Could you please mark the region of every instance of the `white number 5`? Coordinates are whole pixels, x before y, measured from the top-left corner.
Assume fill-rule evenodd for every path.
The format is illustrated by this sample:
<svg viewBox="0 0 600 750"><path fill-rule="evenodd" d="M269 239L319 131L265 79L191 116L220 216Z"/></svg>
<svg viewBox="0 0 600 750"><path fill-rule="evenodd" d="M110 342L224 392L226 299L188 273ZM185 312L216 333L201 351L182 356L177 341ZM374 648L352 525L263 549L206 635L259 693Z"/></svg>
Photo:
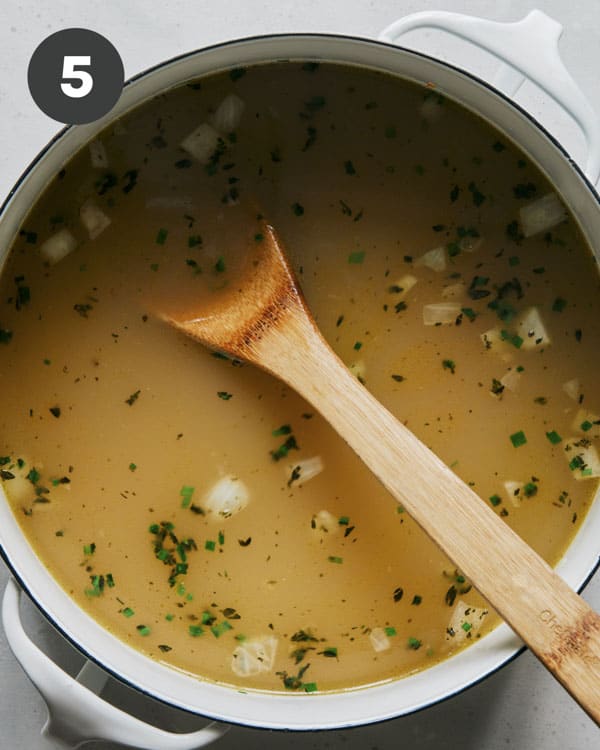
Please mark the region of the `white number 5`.
<svg viewBox="0 0 600 750"><path fill-rule="evenodd" d="M61 88L64 94L72 98L82 98L89 94L93 87L94 82L92 76L88 71L76 69L76 66L91 66L91 56L82 56L66 55L63 59L63 67ZM71 83L64 83L65 79L69 79L79 81L79 85L75 86Z"/></svg>

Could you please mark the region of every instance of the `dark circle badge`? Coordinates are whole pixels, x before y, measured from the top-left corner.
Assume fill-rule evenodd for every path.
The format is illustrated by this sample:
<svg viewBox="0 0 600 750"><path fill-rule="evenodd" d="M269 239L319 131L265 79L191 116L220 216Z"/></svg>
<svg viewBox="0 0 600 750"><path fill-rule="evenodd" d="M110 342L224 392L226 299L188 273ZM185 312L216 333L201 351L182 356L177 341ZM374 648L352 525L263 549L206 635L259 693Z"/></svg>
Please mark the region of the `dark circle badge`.
<svg viewBox="0 0 600 750"><path fill-rule="evenodd" d="M113 45L104 37L96 32L81 28L71 28L59 31L49 36L37 47L30 60L28 71L28 83L31 95L40 109L51 118L65 124L83 124L99 119L110 111L119 98L124 82L124 68L119 54Z"/></svg>

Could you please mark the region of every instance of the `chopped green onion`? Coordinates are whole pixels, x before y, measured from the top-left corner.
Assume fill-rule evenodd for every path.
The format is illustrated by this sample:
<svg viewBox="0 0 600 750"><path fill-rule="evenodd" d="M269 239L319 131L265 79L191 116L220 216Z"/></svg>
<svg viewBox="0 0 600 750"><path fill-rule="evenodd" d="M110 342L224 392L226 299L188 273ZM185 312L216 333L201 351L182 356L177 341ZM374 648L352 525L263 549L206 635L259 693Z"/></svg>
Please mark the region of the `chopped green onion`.
<svg viewBox="0 0 600 750"><path fill-rule="evenodd" d="M329 562L337 564L342 564L343 562L343 558L338 556L329 556L328 559Z"/></svg>
<svg viewBox="0 0 600 750"><path fill-rule="evenodd" d="M546 437L554 446L562 441L562 437L554 430L553 430L549 432L546 432Z"/></svg>
<svg viewBox="0 0 600 750"><path fill-rule="evenodd" d="M291 426L288 424L286 424L272 431L272 436L276 437L279 436L291 434L292 430Z"/></svg>
<svg viewBox="0 0 600 750"><path fill-rule="evenodd" d="M419 639L413 637L409 637L408 640L407 644L408 648L412 649L413 650L417 650L421 647L422 643Z"/></svg>
<svg viewBox="0 0 600 750"><path fill-rule="evenodd" d="M520 447L527 443L527 440L524 432L522 430L510 435L510 439L514 447Z"/></svg>
<svg viewBox="0 0 600 750"><path fill-rule="evenodd" d="M201 636L204 632L203 628L199 625L190 625L188 629L189 634L193 637L197 637Z"/></svg>
<svg viewBox="0 0 600 750"><path fill-rule="evenodd" d="M226 632L232 629L232 625L226 620L211 627L211 631L216 638L218 638Z"/></svg>
<svg viewBox="0 0 600 750"><path fill-rule="evenodd" d="M179 495L182 499L181 503L181 507L186 508L190 506L195 489L193 486L185 486L185 485L181 487Z"/></svg>
<svg viewBox="0 0 600 750"><path fill-rule="evenodd" d="M362 264L364 260L366 253L365 251L353 251L348 256L348 263L353 264Z"/></svg>
<svg viewBox="0 0 600 750"><path fill-rule="evenodd" d="M164 244L167 238L168 234L168 230L164 228L160 228L157 234L156 239L156 243L160 245Z"/></svg>

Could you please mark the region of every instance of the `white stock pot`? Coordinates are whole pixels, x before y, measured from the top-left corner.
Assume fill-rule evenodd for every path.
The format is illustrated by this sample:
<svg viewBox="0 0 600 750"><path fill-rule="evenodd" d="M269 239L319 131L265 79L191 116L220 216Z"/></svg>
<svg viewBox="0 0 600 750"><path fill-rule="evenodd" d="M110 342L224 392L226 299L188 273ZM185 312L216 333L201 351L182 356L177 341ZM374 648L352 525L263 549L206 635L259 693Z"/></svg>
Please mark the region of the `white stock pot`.
<svg viewBox="0 0 600 750"><path fill-rule="evenodd" d="M600 128L593 111L560 61L558 49L561 26L537 10L518 23L502 24L450 13L419 13L396 22L383 32L380 42L330 35L283 35L245 39L191 53L158 66L128 81L114 110L99 122L64 129L31 164L2 206L0 218L0 262L27 212L49 182L74 153L113 120L160 93L202 75L240 65L303 58L368 67L419 83L434 82L438 91L478 114L515 142L548 177L571 210L596 255L600 259L600 204L593 186L600 174ZM29 545L0 490L0 550L18 583L62 634L83 652L89 660L76 681L62 671L33 644L22 628L19 613L19 589L14 580L9 583L3 601L3 624L10 646L49 706L50 718L45 730L71 748L94 737L150 749L171 750L201 747L219 738L229 722L272 729L304 730L349 727L403 715L435 703L482 679L515 656L523 646L505 624L461 653L425 671L386 684L337 694L293 695L246 692L204 682L153 661L121 642L84 613L55 581ZM468 40L495 54L503 62L493 88L472 75L413 51L392 44L409 29L437 27ZM216 720L198 732L177 735L151 727L108 704L97 696L109 673L142 692L181 709ZM534 82L569 114L583 133L589 150L584 175L560 145L511 98L526 78ZM580 591L599 563L600 501L598 496L557 570L572 587Z"/></svg>

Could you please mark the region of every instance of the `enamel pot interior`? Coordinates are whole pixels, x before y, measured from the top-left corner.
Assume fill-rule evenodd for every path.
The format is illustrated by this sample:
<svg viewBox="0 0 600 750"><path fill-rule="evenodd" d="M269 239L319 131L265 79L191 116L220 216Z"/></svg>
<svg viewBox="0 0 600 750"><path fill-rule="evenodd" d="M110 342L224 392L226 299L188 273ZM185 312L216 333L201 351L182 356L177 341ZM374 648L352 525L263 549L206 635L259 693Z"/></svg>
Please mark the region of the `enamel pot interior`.
<svg viewBox="0 0 600 750"><path fill-rule="evenodd" d="M523 646L507 626L501 626L459 654L427 670L393 682L336 694L293 695L246 692L204 682L152 661L115 638L81 610L57 584L30 547L0 491L0 544L4 557L26 591L50 621L84 653L122 681L173 706L221 720L265 728L302 730L346 727L379 721L421 709L472 685L514 657ZM599 256L600 216L598 197L591 185L554 140L522 110L478 80L458 70L417 53L379 43L344 37L309 35L289 35L241 40L187 55L153 69L128 82L114 110L99 122L64 129L29 167L4 204L0 225L0 249L4 255L28 210L52 178L78 149L95 137L107 124L141 103L177 85L215 71L252 63L308 58L376 69L419 83L435 82L436 89L491 122L505 137L514 141L553 183L573 213L593 250ZM558 567L558 571L575 589L581 589L598 564L598 539L600 535L600 504L597 497L577 535Z"/></svg>

